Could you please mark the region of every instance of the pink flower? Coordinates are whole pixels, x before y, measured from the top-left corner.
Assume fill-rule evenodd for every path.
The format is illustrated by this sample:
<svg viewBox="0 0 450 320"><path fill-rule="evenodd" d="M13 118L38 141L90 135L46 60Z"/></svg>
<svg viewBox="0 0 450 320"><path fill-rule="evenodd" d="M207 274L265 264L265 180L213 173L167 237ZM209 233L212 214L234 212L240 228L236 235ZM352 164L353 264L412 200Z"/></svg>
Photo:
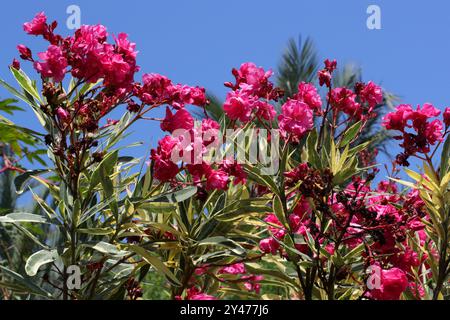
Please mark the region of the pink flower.
<svg viewBox="0 0 450 320"><path fill-rule="evenodd" d="M20 68L20 62L16 59L14 58L11 65L14 69L19 70Z"/></svg>
<svg viewBox="0 0 450 320"><path fill-rule="evenodd" d="M47 18L44 13L45 12L40 12L33 18L31 22L28 22L24 23L23 28L25 32L31 35L42 35L46 32L47 28L47 26L46 22Z"/></svg>
<svg viewBox="0 0 450 320"><path fill-rule="evenodd" d="M70 115L67 110L64 109L60 107L56 109L56 114L58 118L61 123L68 123L70 120Z"/></svg>
<svg viewBox="0 0 450 320"><path fill-rule="evenodd" d="M450 126L450 107L447 107L444 112L443 117L444 123L446 126Z"/></svg>
<svg viewBox="0 0 450 320"><path fill-rule="evenodd" d="M134 61L137 55L137 51L135 51L136 45L136 44L129 41L128 36L126 33L119 33L115 40L117 48L116 52L122 55L126 58L130 60Z"/></svg>
<svg viewBox="0 0 450 320"><path fill-rule="evenodd" d="M438 119L436 119L430 123L427 123L425 131L425 136L428 144L434 145L437 141L441 141L443 140L442 129L443 129L442 122Z"/></svg>
<svg viewBox="0 0 450 320"><path fill-rule="evenodd" d="M169 89L172 85L171 80L164 76L157 74L144 74L142 78L143 82L142 90L140 93L140 99L145 103L150 105L153 104L157 104L161 103L170 99Z"/></svg>
<svg viewBox="0 0 450 320"><path fill-rule="evenodd" d="M248 281L244 283L244 287L249 291L253 291L258 294L259 294L261 286L258 282L264 279L264 277L260 275L250 275L248 276L244 276L240 279L243 279L248 280Z"/></svg>
<svg viewBox="0 0 450 320"><path fill-rule="evenodd" d="M178 166L171 160L172 151L179 142L180 141L170 136L166 136L158 142L158 149L152 149L150 158L154 161L154 177L159 180L163 182L170 181L175 177L179 170Z"/></svg>
<svg viewBox="0 0 450 320"><path fill-rule="evenodd" d="M243 169L241 165L233 160L225 160L220 166L229 176L233 176L234 177L233 184L236 185L240 183L245 184L247 179L247 175Z"/></svg>
<svg viewBox="0 0 450 320"><path fill-rule="evenodd" d="M20 44L17 47L18 50L20 55L20 58L24 60L32 61L32 53L30 49L24 45Z"/></svg>
<svg viewBox="0 0 450 320"><path fill-rule="evenodd" d="M280 130L284 137L285 136L292 135L295 139L299 139L303 137L308 131L312 129L313 125L313 114L311 110L307 104L303 102L296 100L289 99L282 107L282 114L278 117Z"/></svg>
<svg viewBox="0 0 450 320"><path fill-rule="evenodd" d="M383 126L384 126L389 130L393 130L404 131L405 128L410 117L413 112L411 105L407 105L403 104L397 107L395 112L388 113L383 119Z"/></svg>
<svg viewBox="0 0 450 320"><path fill-rule="evenodd" d="M325 70L321 70L318 72L319 84L321 86L325 85L328 87L332 86L331 85L331 79L332 77L330 72L324 69Z"/></svg>
<svg viewBox="0 0 450 320"><path fill-rule="evenodd" d="M376 105L380 104L383 100L383 98L382 89L371 81L369 81L359 93L359 96L362 102L367 102L370 108L374 108Z"/></svg>
<svg viewBox="0 0 450 320"><path fill-rule="evenodd" d="M298 92L294 97L295 100L297 100L301 101L305 103L314 111L318 113L320 113L321 105L322 107L322 102L321 98L316 89L315 86L309 83L301 82L298 87Z"/></svg>
<svg viewBox="0 0 450 320"><path fill-rule="evenodd" d="M329 95L329 98L331 106L338 111L342 111L343 112L351 117L358 119L362 116L362 109L359 103L355 101L357 95L350 90L346 88L336 88L331 91L331 95Z"/></svg>
<svg viewBox="0 0 450 320"><path fill-rule="evenodd" d="M209 267L206 265L202 266L200 266L196 268L194 272L195 274L200 276L206 274L208 271Z"/></svg>
<svg viewBox="0 0 450 320"><path fill-rule="evenodd" d="M392 264L401 269L407 273L411 272L412 267L417 267L420 265L420 261L417 253L407 246L404 251L404 252L394 255L393 254L390 258L390 262L391 260Z"/></svg>
<svg viewBox="0 0 450 320"><path fill-rule="evenodd" d="M264 119L268 121L270 121L274 119L276 115L276 112L273 106L267 102L259 100L255 102L254 106L256 109L256 114L260 119Z"/></svg>
<svg viewBox="0 0 450 320"><path fill-rule="evenodd" d="M218 273L223 274L230 274L234 275L247 273L246 272L245 265L242 263L237 263L221 268L218 272Z"/></svg>
<svg viewBox="0 0 450 320"><path fill-rule="evenodd" d="M384 118L383 125L389 130L397 130L402 132L402 136L395 137L396 139L403 140L400 146L404 147L404 153L398 155L396 162L402 165L409 165L407 160L409 156L413 155L418 152L425 153L430 152L430 146L436 144L437 141L442 141L443 137L442 132L443 126L441 121L437 119L429 122L430 118L438 116L441 111L428 103L423 105L423 107L418 106L416 110L413 110L410 105L402 105L398 106L396 111L388 114ZM410 133L413 129L416 133Z"/></svg>
<svg viewBox="0 0 450 320"><path fill-rule="evenodd" d="M62 52L61 48L55 45L50 45L46 51L38 54L39 58L43 60L43 62L34 61L34 68L44 77L49 77L53 78L53 81L58 82L62 81L66 72L67 61Z"/></svg>
<svg viewBox="0 0 450 320"><path fill-rule="evenodd" d="M182 108L185 104L189 104L199 106L203 106L207 104L207 101L204 88L196 87L190 87L190 86L178 84L168 88L171 96L171 103L174 107L178 108Z"/></svg>
<svg viewBox="0 0 450 320"><path fill-rule="evenodd" d="M184 109L177 110L174 115L168 106L166 109L166 115L165 119L161 123L161 129L164 131L172 132L179 129L191 130L194 126L194 120L190 113Z"/></svg>
<svg viewBox="0 0 450 320"><path fill-rule="evenodd" d="M196 287L192 287L186 290L186 295L185 300L216 300L218 299L213 296L203 293L198 289ZM181 297L178 297L178 299L181 299Z"/></svg>
<svg viewBox="0 0 450 320"><path fill-rule="evenodd" d="M326 59L324 62L325 65L325 69L329 71L331 74L337 67L337 62L336 60L332 60Z"/></svg>
<svg viewBox="0 0 450 320"><path fill-rule="evenodd" d="M206 118L202 120L201 127L203 141L203 145L206 146L210 145L211 143L215 143L215 146L218 142L219 144L218 138L220 126L217 122L211 119L207 118Z"/></svg>
<svg viewBox="0 0 450 320"><path fill-rule="evenodd" d="M393 268L386 270L382 269L377 264L372 266L374 272L372 277L377 277L380 282L380 288L375 288L369 291L369 296L377 300L399 300L402 293L407 289L408 285L408 280L405 273L401 269L397 268Z"/></svg>
<svg viewBox="0 0 450 320"><path fill-rule="evenodd" d="M69 39L70 60L70 64L72 67L72 75L77 78L86 80L91 83L95 83L101 78L105 76L105 71L109 71L112 72L112 66L120 64L121 60L117 57L114 57L115 61L112 61L114 54L114 46L106 42L107 36L108 36L106 28L102 25L83 25L76 31L74 36ZM123 70L123 66L119 67Z"/></svg>
<svg viewBox="0 0 450 320"><path fill-rule="evenodd" d="M255 102L255 97L249 95L248 91L240 90L236 90L238 91L233 91L228 93L223 108L227 116L232 120L239 120L244 123L250 121L253 109L253 106Z"/></svg>
<svg viewBox="0 0 450 320"><path fill-rule="evenodd" d="M259 243L259 247L262 252L267 253L276 254L279 248L280 248L280 244L274 239L271 236L270 238L262 239Z"/></svg>
<svg viewBox="0 0 450 320"><path fill-rule="evenodd" d="M273 86L269 79L273 73L271 70L267 71L260 67L257 67L254 63L249 62L241 64L239 70L233 69L232 72L236 79L236 83L232 88L236 90L244 85L248 85L248 87L251 92L251 94L260 97L266 97L272 90Z"/></svg>
<svg viewBox="0 0 450 320"><path fill-rule="evenodd" d="M210 190L218 189L219 190L226 190L228 185L229 179L228 175L225 171L221 170L211 170L211 171L207 173L206 178L207 179L206 184L206 188Z"/></svg>

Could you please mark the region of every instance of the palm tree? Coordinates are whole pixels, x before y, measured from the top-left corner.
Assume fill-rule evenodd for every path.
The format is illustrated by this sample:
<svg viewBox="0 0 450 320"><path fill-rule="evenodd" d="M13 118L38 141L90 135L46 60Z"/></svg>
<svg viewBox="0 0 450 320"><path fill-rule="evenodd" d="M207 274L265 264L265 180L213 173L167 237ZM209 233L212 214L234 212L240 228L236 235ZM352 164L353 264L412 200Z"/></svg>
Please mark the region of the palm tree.
<svg viewBox="0 0 450 320"><path fill-rule="evenodd" d="M317 72L321 65L314 43L309 37L303 42L300 36L297 42L295 39L289 39L285 50L281 57L276 73L276 86L284 90L285 96L279 101L278 108L280 108L281 104L298 92L298 84L301 82L315 82L317 77ZM393 108L394 103L398 102L398 97L394 94L383 90L383 101L380 105L376 106L377 116L369 121L355 145L371 140L369 148L377 148L388 154L385 145L387 140L391 138L387 132L380 125L380 120L386 111ZM333 87L354 87L356 83L362 81L362 69L352 64L346 64L335 73L333 80ZM220 99L213 95L209 95L210 104L207 107L206 111L209 117L217 121L221 121L224 117L224 113ZM203 112L196 112L195 115L201 119L205 116Z"/></svg>

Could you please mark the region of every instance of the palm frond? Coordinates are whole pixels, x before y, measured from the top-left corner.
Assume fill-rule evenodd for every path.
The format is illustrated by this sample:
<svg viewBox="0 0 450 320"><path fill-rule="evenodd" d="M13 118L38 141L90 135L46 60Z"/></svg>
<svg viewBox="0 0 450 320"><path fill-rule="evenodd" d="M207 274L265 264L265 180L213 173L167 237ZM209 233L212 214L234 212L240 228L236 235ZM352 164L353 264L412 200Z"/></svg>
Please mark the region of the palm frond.
<svg viewBox="0 0 450 320"><path fill-rule="evenodd" d="M298 91L298 85L301 81L308 82L314 82L318 68L318 56L312 39L308 37L303 43L300 36L298 42L291 38L288 42L286 49L281 58L277 71L276 85L285 91L285 97L288 98L293 96Z"/></svg>

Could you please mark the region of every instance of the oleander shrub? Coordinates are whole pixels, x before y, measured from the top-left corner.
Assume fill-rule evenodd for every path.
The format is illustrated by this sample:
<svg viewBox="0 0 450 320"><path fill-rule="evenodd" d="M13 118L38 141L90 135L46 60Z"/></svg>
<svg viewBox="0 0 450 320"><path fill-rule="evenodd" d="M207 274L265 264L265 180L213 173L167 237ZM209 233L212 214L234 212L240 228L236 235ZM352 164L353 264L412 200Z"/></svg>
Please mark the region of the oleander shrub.
<svg viewBox="0 0 450 320"><path fill-rule="evenodd" d="M39 13L32 21L24 24L24 31L48 42L46 51L36 54L24 45L18 45L19 57L32 65L38 77L29 78L16 58L10 67L16 86L0 81L15 97L24 101L35 114L42 126L42 132L36 134L45 145L48 165L32 170L21 170L14 180L16 193L29 192L39 209L32 212L1 212L0 227L2 232L19 232L34 248L22 269L0 260L0 283L4 298L19 299L198 299L389 299L447 299L449 295L450 170L449 165L450 108L443 113L429 103L417 108L402 104L383 118L382 126L392 134L403 150L395 159L389 179L383 181L371 139L363 139L383 102L382 88L372 82L357 82L353 87L333 87L337 61L326 60L317 76L318 84L302 82L289 98L272 81L272 73L251 63L243 63L224 84L228 89L221 119L212 120L208 115L208 99L202 87L177 84L163 75L144 72L139 82L136 45L123 32L111 37L103 25L83 26L67 37L56 33L57 22L48 23L45 14ZM136 121L148 121L150 126L158 126L166 134L150 152L150 157L136 158L127 155L127 149L140 144L123 141ZM408 168L412 157L423 162L418 172ZM153 110L164 107L165 117L161 119L153 117ZM190 111L193 107L205 116L197 120ZM109 118L112 111L123 112L117 121ZM412 179L401 179L402 172Z"/></svg>

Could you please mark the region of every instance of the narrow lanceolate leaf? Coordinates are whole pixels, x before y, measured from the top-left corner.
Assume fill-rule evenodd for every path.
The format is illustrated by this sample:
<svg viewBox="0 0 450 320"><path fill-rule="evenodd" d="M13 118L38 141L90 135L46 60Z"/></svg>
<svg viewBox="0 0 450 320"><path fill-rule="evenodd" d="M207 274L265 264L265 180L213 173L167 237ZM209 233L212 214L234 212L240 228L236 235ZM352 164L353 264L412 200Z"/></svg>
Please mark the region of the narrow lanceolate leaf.
<svg viewBox="0 0 450 320"><path fill-rule="evenodd" d="M25 187L29 180L33 178L33 177L43 173L49 172L51 170L45 169L38 169L34 170L30 170L23 173L19 175L14 179L14 183L16 190L17 193L19 194L23 193Z"/></svg>
<svg viewBox="0 0 450 320"><path fill-rule="evenodd" d="M132 245L128 248L143 258L147 263L151 265L159 272L165 275L177 285L182 285L179 281L166 265L158 258L149 254L144 248L134 245Z"/></svg>
<svg viewBox="0 0 450 320"><path fill-rule="evenodd" d="M25 288L29 293L41 296L48 298L50 298L53 296L51 294L35 284L28 279L25 278L21 275L5 267L0 265L0 270L2 275L13 279L15 285L16 284L22 288ZM4 285L4 283L1 284Z"/></svg>
<svg viewBox="0 0 450 320"><path fill-rule="evenodd" d="M14 212L16 213L11 213L4 216L0 216L0 223L9 223L26 222L43 223L47 223L47 220L43 217L39 215L29 213L21 212Z"/></svg>
<svg viewBox="0 0 450 320"><path fill-rule="evenodd" d="M29 257L26 263L25 268L27 275L32 276L36 275L40 267L45 264L53 262L57 260L59 256L58 255L57 250L40 250Z"/></svg>
<svg viewBox="0 0 450 320"><path fill-rule="evenodd" d="M44 103L43 102L37 90L30 79L29 78L22 70L18 70L13 67L9 67L13 75L19 84L23 89L23 90L27 92L40 103Z"/></svg>
<svg viewBox="0 0 450 320"><path fill-rule="evenodd" d="M112 233L115 231L111 228L87 228L85 229L77 229L78 234L79 233L95 235L107 235Z"/></svg>
<svg viewBox="0 0 450 320"><path fill-rule="evenodd" d="M184 189L172 192L164 193L154 197L148 199L144 202L163 202L176 203L181 202L187 199L188 199L197 193L197 187L193 186L189 186L185 188Z"/></svg>
<svg viewBox="0 0 450 320"><path fill-rule="evenodd" d="M353 141L359 132L362 125L362 122L360 121L351 126L349 129L347 129L342 138L341 142L339 143L339 147L346 147L349 143Z"/></svg>
<svg viewBox="0 0 450 320"><path fill-rule="evenodd" d="M106 242L100 241L91 248L102 253L108 254L116 256L123 256L129 253L129 252L122 250L120 250L114 245Z"/></svg>
<svg viewBox="0 0 450 320"><path fill-rule="evenodd" d="M232 240L222 236L213 236L215 237L211 237L204 239L198 243L199 246L208 245L214 245L221 246L225 247L229 249L235 254L239 256L243 256L245 253L245 249L240 245L236 242Z"/></svg>
<svg viewBox="0 0 450 320"><path fill-rule="evenodd" d="M450 135L447 137L443 147L441 157L440 172L442 176L446 174L449 168L450 156Z"/></svg>

